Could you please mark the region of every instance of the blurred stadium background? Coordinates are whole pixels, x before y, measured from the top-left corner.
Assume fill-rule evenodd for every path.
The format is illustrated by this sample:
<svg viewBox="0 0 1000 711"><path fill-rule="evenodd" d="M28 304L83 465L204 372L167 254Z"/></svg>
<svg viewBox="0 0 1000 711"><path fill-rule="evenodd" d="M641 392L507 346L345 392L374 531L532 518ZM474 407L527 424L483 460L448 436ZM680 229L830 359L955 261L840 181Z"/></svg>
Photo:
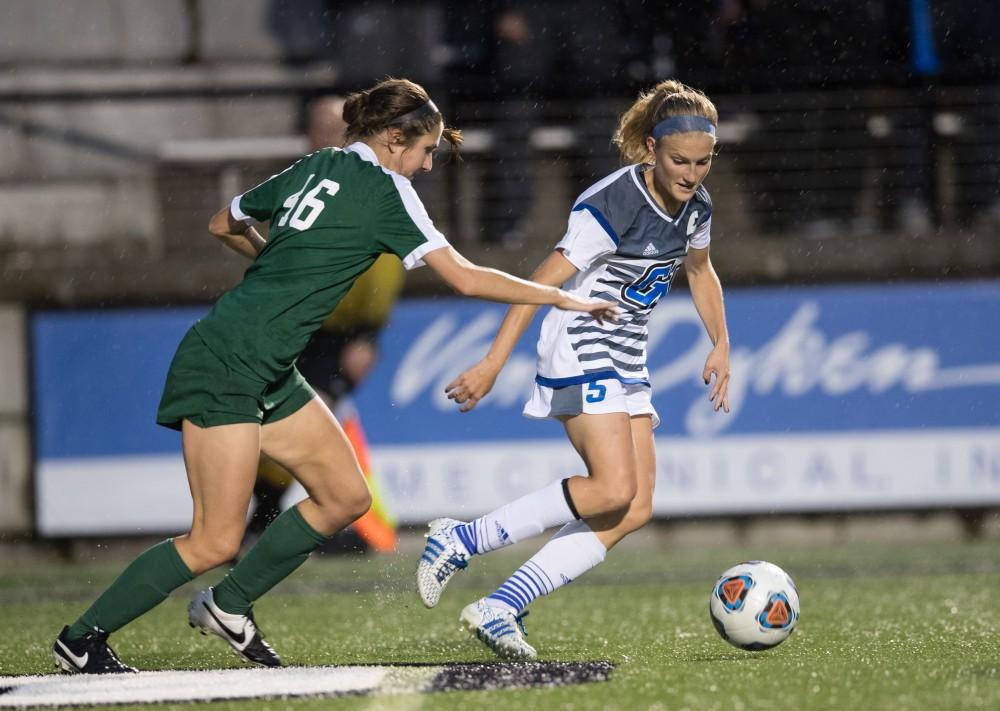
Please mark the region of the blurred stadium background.
<svg viewBox="0 0 1000 711"><path fill-rule="evenodd" d="M617 116L639 89L671 75L708 91L721 110L720 152L708 184L716 201L713 259L729 293L737 412L723 422L703 421L696 406L699 339L682 286L660 316L662 337L651 353L663 415L659 512L669 516L959 510L969 532L982 532L1000 498L1000 328L1000 83L1000 12L994 2L932 3L923 23L912 2L877 0L809 4L743 0L661 3L613 2L579 13L576 3L326 2L319 0L166 0L162 2L9 0L0 23L0 322L0 530L5 538L156 534L182 526L187 514L177 468L176 441L152 425L153 406L178 335L246 266L205 234L206 219L221 204L306 151L306 109L315 97L347 92L388 74L422 81L467 138L463 161L444 162L416 183L434 219L456 245L476 260L526 275L560 236L569 204L582 188L618 165L609 138ZM359 397L387 497L403 524L434 514L432 501L461 482L471 455L493 486L460 489L468 513L573 463L554 430L521 421L517 413L531 370L531 337L488 407L461 420L439 396L439 387L482 351L499 310L447 299L427 273L410 274L391 326L383 333L384 357ZM108 485L122 493L121 511L111 514L79 497ZM511 468L528 451L546 465Z"/></svg>
<svg viewBox="0 0 1000 711"><path fill-rule="evenodd" d="M247 266L206 234L207 219L220 205L307 151L306 115L312 99L361 88L388 74L422 82L467 140L462 161L443 161L415 183L438 227L471 259L526 276L559 238L574 195L618 165L609 139L617 117L640 89L671 76L705 90L720 108L720 152L707 183L715 201L712 258L726 288L733 339L734 414L707 418L698 377L707 350L683 285L658 310L650 363L662 417L656 511L681 544L759 541L764 528L786 541L998 538L1000 486L1000 5L990 0L916 3L906 0L602 2L325 2L321 0L4 0L0 8L0 543L18 559L56 550L89 559L107 539L161 536L185 528L190 513L177 437L152 423L164 373L181 334ZM452 298L420 270L410 274L382 340L382 358L356 398L373 448L374 477L399 523L416 526L436 514L473 514L578 467L558 428L523 421L518 413L533 372L533 337L527 336L488 405L461 417L442 398L443 385L484 351L503 310Z"/></svg>

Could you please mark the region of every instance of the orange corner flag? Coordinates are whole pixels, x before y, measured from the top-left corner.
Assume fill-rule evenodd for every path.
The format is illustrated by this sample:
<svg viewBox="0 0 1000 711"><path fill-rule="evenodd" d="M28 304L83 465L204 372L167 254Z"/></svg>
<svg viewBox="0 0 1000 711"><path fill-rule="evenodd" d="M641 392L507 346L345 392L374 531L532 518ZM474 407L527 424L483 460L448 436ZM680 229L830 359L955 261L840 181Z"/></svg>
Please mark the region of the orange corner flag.
<svg viewBox="0 0 1000 711"><path fill-rule="evenodd" d="M372 468L369 448L359 415L354 411L341 420L342 427L355 452L372 496L372 505L370 510L352 524L355 531L374 550L381 552L390 552L396 549L397 539L395 522L386 509L372 479Z"/></svg>

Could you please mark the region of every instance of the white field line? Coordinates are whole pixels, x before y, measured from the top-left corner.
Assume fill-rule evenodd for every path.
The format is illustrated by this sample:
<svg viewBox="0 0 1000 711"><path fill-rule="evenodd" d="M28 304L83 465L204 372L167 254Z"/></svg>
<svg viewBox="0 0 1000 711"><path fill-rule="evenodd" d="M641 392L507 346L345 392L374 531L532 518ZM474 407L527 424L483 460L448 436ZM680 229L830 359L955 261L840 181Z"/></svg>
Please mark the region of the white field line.
<svg viewBox="0 0 1000 711"><path fill-rule="evenodd" d="M412 665L370 666L285 667L277 669L252 668L196 671L149 671L132 674L94 676L76 675L16 676L0 677L0 708L37 708L58 706L109 705L301 697L364 696L375 697L366 708L374 710L385 708L416 710L425 706L423 699L413 695L451 689L505 689L585 683L589 681L606 681L612 664L599 662L554 662L432 666Z"/></svg>
<svg viewBox="0 0 1000 711"><path fill-rule="evenodd" d="M277 669L236 669L205 671L152 671L121 675L93 676L49 675L44 676L0 677L0 708L24 708L71 705L98 705L227 700L258 698L415 693L423 691L443 667L398 668L371 666L348 666L344 667L288 667Z"/></svg>

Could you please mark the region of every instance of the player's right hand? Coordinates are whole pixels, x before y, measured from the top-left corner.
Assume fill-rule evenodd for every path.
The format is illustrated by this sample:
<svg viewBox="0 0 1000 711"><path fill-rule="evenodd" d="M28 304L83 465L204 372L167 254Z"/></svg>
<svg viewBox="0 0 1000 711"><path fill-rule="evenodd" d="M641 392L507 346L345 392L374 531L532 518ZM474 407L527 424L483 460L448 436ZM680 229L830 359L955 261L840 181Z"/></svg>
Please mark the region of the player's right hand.
<svg viewBox="0 0 1000 711"><path fill-rule="evenodd" d="M446 387L445 391L448 398L453 400L460 405L460 412L467 412L474 408L483 397L491 390L500 371L492 362L485 359L466 370Z"/></svg>
<svg viewBox="0 0 1000 711"><path fill-rule="evenodd" d="M599 323L603 323L605 320L614 322L620 317L622 312L619 306L615 303L601 299L588 297L579 297L564 291L561 297L554 305L558 308L565 310L587 312Z"/></svg>

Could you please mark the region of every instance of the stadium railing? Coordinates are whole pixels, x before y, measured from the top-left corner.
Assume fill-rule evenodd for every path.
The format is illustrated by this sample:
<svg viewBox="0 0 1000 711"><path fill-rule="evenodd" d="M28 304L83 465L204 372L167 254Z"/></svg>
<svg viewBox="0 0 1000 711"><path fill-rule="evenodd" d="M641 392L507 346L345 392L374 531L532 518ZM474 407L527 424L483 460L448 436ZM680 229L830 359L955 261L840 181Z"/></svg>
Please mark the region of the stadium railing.
<svg viewBox="0 0 1000 711"><path fill-rule="evenodd" d="M1000 222L1000 89L993 86L945 89L813 92L720 96L720 151L708 183L715 200L714 230L717 265L731 283L996 275L1000 270L1000 241L992 239ZM277 75L258 86L242 74L212 88L204 82L168 82L147 93L133 83L21 91L17 96L27 110L0 112L0 121L30 149L54 162L65 154L72 173L49 178L44 173L19 175L19 163L10 164L10 178L0 190L44 201L80 200L105 214L89 214L84 207L72 222L94 225L77 235L58 237L64 223L31 227L10 217L0 249L0 298L41 303L207 299L205 283L224 288L239 274L240 265L203 236L206 218L234 194L296 158L305 144L295 134L297 108L331 82L328 76L286 83ZM524 273L558 239L574 195L618 165L609 136L628 98L541 102L535 114L518 122L524 133L512 136L499 102L456 104L447 108L450 122L466 130L462 161L446 161L416 183L432 216L446 234L474 257ZM137 101L157 126L175 113L203 121L198 138L150 138L123 125L132 123ZM276 137L238 135L240 124L230 118L215 127L204 117L254 106L261 105L260 121L285 131ZM484 240L491 232L490 216L507 212L525 216L522 238L511 243ZM45 120L53 107L89 119L98 103L104 116L122 115L106 127ZM511 171L525 175L530 189L509 193L503 182ZM431 282L415 275L408 289L431 290ZM194 101L211 104L200 114L184 113ZM162 268L177 261L185 270ZM93 279L94 270L112 278ZM69 180L77 192L65 192Z"/></svg>

